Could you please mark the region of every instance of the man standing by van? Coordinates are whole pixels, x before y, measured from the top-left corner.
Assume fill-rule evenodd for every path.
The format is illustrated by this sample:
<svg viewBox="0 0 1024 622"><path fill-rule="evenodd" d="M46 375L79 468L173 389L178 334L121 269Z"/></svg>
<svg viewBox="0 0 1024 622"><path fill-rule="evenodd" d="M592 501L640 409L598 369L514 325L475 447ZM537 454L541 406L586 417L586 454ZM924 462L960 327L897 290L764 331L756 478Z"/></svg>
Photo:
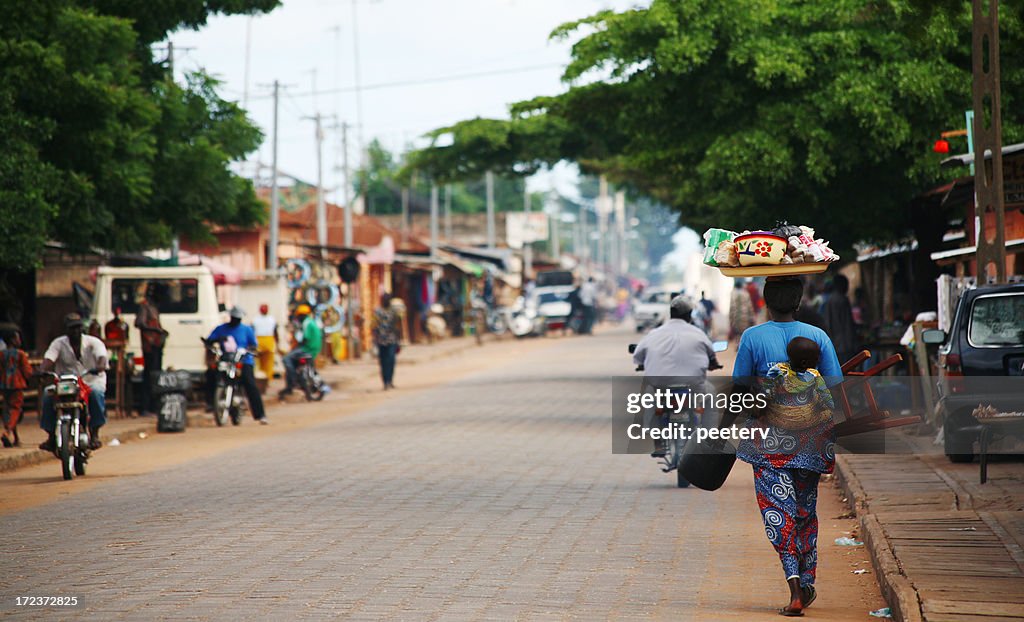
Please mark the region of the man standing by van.
<svg viewBox="0 0 1024 622"><path fill-rule="evenodd" d="M144 298L139 306L134 325L139 329L142 345L144 364L144 372L142 384L140 411L144 416L155 416L155 396L152 388L158 372L162 371L163 348L168 334L163 328L160 322L158 303L157 284L150 282L146 288Z"/></svg>

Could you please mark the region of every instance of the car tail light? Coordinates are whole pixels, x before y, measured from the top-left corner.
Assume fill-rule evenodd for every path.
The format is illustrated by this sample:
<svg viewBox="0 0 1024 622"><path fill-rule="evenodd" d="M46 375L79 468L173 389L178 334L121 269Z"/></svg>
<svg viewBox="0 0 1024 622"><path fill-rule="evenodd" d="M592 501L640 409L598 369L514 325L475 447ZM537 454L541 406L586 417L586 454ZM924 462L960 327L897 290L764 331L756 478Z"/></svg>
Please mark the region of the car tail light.
<svg viewBox="0 0 1024 622"><path fill-rule="evenodd" d="M946 371L947 376L962 376L961 360L960 355L953 353L940 356L940 363Z"/></svg>
<svg viewBox="0 0 1024 622"><path fill-rule="evenodd" d="M243 367L243 363L239 362L235 364L235 366L237 370L241 370Z"/></svg>
<svg viewBox="0 0 1024 622"><path fill-rule="evenodd" d="M959 379L963 377L961 358L959 354L954 353L950 353L940 356L940 365L944 368L947 379L948 386L951 393L959 393L963 392L965 388L962 380Z"/></svg>

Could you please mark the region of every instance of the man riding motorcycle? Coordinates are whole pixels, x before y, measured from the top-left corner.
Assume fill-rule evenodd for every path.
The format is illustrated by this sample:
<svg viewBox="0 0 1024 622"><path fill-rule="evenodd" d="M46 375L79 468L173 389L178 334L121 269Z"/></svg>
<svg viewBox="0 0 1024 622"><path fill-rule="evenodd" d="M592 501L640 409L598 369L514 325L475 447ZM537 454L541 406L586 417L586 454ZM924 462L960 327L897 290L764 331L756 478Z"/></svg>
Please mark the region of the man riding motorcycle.
<svg viewBox="0 0 1024 622"><path fill-rule="evenodd" d="M643 367L647 385L659 388L665 388L682 380L705 382L708 369L720 369L711 341L703 330L689 322L694 307L683 295L677 295L670 301L670 317L664 324L648 333L639 343L634 351L633 360L636 365ZM659 458L666 455L666 440L656 439L652 457ZM651 429L655 413L652 408L644 412L644 428Z"/></svg>
<svg viewBox="0 0 1024 622"><path fill-rule="evenodd" d="M90 389L88 403L88 421L81 424L88 424L90 449L97 449L101 446L99 430L106 422L105 399L108 354L105 344L98 338L83 334L83 319L78 313L70 313L64 319L65 335L55 339L46 350L41 365L41 372L55 372L60 375L73 374L81 378ZM38 447L51 452L56 450L55 428L56 424L56 412L53 395L47 391L43 397L40 427L48 433L48 439ZM96 374L87 374L91 370L97 370Z"/></svg>
<svg viewBox="0 0 1024 622"><path fill-rule="evenodd" d="M234 351L226 344L230 339L233 348L244 348L246 353L242 361L242 368L241 383L246 395L254 419L260 423L265 425L269 423L265 413L263 402L256 383L254 373L254 359L253 354L258 348L254 330L249 326L241 323L245 314L243 310L236 306L229 311L229 322L217 326L207 338L206 342L221 342L225 344L225 351Z"/></svg>

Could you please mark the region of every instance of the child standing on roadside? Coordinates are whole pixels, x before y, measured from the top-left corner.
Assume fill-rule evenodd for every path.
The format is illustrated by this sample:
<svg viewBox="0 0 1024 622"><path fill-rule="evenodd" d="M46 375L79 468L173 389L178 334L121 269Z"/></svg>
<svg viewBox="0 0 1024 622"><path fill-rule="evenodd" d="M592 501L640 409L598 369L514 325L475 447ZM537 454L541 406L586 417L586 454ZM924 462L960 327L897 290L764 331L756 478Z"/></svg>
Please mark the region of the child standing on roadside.
<svg viewBox="0 0 1024 622"><path fill-rule="evenodd" d="M28 385L28 381L32 374L32 369L26 352L21 349L21 335L19 331L13 331L4 337L8 347L0 353L0 389L3 395L3 432L0 440L4 447L17 447L21 445L16 426L21 417L24 398L24 391Z"/></svg>

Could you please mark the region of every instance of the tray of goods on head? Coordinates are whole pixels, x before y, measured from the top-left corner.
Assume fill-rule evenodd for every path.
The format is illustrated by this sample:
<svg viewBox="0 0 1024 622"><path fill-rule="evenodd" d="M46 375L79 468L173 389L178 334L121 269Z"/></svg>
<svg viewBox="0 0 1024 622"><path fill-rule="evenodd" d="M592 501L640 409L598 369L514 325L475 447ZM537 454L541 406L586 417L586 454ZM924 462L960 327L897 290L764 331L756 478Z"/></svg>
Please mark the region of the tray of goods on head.
<svg viewBox="0 0 1024 622"><path fill-rule="evenodd" d="M825 271L831 263L839 260L839 256L830 248L826 240L815 237L815 230L806 226L797 226L782 222L771 230L747 231L739 233L723 229L711 228L703 234L705 245L703 263L717 268L728 277L783 276L820 273Z"/></svg>

